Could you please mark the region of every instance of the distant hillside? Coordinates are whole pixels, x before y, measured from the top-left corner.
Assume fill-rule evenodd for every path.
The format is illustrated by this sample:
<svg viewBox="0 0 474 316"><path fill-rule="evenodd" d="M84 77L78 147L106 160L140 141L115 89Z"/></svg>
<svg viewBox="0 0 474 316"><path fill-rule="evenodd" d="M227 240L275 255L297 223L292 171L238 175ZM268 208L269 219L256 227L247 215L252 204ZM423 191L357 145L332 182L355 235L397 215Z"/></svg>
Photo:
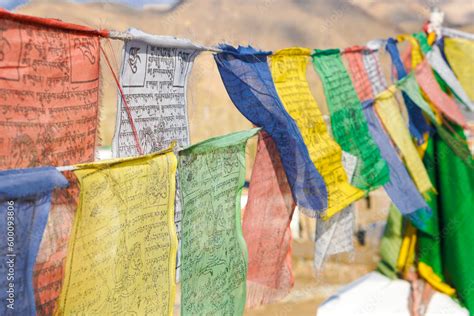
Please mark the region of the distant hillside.
<svg viewBox="0 0 474 316"><path fill-rule="evenodd" d="M136 27L151 33L184 37L209 45L225 41L234 44L251 44L263 49L275 50L295 45L316 48L344 47L355 44L362 44L373 38L384 38L402 32L417 32L430 13L423 1L382 1L360 0L356 1L266 0L259 1L249 0L186 0L174 10L169 13L154 9L135 11L123 5L111 4L80 4L54 0L35 0L30 4L18 10L22 13L57 18L94 27L124 30L131 26ZM192 137L193 143L208 137L250 127L250 125L233 106L222 84L212 57L210 53L204 53L198 57L190 79L188 92L190 105L190 114ZM111 78L109 69L103 65L103 113L102 134L105 144L110 144L113 131L116 102L115 84ZM456 1L442 2L442 7L457 13L447 16L448 20L460 23L466 15L472 17L473 5L471 1ZM308 74L314 93L321 108L325 109L325 104L321 88L312 69L308 68ZM111 41L115 57L119 63L121 43L117 41ZM104 41L105 48L109 51L109 45Z"/></svg>

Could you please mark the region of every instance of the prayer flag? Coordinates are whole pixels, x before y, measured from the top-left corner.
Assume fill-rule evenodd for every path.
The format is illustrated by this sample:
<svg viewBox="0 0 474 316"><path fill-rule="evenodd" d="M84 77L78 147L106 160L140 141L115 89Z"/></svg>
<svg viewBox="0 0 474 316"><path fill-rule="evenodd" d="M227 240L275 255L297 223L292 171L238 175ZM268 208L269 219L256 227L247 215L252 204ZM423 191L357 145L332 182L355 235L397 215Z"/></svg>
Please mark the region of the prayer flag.
<svg viewBox="0 0 474 316"><path fill-rule="evenodd" d="M243 315L246 295L246 279L248 259L247 249L242 233L240 197L245 180L245 148L247 140L257 133L259 129L253 129L210 139L191 146L181 151L179 157L180 182L183 212L182 225L181 307L181 315Z"/></svg>

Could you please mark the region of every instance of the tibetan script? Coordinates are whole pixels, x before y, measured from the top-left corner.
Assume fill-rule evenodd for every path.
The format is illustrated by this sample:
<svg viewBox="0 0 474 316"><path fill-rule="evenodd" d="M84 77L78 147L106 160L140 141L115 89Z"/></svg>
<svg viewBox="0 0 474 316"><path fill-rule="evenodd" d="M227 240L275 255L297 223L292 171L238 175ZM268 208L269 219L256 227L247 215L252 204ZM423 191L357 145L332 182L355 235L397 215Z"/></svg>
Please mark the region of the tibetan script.
<svg viewBox="0 0 474 316"><path fill-rule="evenodd" d="M256 134L258 128L247 131L239 132L211 139L192 146L180 152L179 164L180 174L179 178L182 195L183 218L182 225L181 308L181 315L243 315L246 294L247 248L242 234L240 198L245 179L245 146L248 138Z"/></svg>
<svg viewBox="0 0 474 316"><path fill-rule="evenodd" d="M83 314L88 315L172 315L175 291L175 266L177 243L174 221L175 179L177 162L174 153L170 150L136 158L127 158L81 165L74 172L78 178L81 190L79 206L75 218L69 245L65 276L56 314L63 315Z"/></svg>
<svg viewBox="0 0 474 316"><path fill-rule="evenodd" d="M139 145L145 154L158 151L168 147L172 141L176 141L178 149L189 145L189 128L186 104L186 83L195 58L199 52L193 45L179 47L180 40L175 40L176 47L164 46L158 46L162 37L149 35L133 28L130 32L133 39L125 43L120 80L126 102L130 110L132 122L130 122L126 106L121 95L118 96L118 109L116 128L112 147L114 157L124 157L135 156L139 154L138 147ZM136 136L132 127L136 128ZM136 137L140 144L136 144Z"/></svg>
<svg viewBox="0 0 474 316"><path fill-rule="evenodd" d="M25 16L19 16L2 11L0 17L0 75L0 169L29 167L43 165L67 165L94 160L98 120L99 76L99 38L96 32L79 27L75 28L70 25L59 27L48 25L63 23L46 19L42 22L24 22Z"/></svg>

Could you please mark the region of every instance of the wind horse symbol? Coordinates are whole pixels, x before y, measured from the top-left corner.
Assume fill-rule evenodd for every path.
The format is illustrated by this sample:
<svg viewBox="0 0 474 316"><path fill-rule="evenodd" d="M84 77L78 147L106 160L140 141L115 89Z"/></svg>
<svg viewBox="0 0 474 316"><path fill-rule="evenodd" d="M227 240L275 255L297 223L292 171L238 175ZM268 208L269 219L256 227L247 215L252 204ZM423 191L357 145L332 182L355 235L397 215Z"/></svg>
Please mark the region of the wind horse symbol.
<svg viewBox="0 0 474 316"><path fill-rule="evenodd" d="M140 49L139 47L131 47L129 50L129 55L128 62L132 71L135 74L137 72L138 68L137 63L140 62L141 64L141 59L138 53Z"/></svg>

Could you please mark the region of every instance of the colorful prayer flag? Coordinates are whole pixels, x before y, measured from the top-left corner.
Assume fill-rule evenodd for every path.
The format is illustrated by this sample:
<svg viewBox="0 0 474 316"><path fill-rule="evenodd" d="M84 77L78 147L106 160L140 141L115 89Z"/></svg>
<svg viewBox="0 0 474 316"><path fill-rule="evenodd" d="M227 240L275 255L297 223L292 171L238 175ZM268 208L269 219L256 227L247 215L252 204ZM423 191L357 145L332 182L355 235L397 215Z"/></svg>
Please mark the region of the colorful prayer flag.
<svg viewBox="0 0 474 316"><path fill-rule="evenodd" d="M148 314L173 315L175 291L175 272L177 241L174 220L175 182L177 160L172 150L168 150L135 158L125 158L79 165L74 172L79 181L81 192L69 246L64 283L59 300L57 315L84 314L112 315L119 314L132 314L141 315Z"/></svg>
<svg viewBox="0 0 474 316"><path fill-rule="evenodd" d="M381 158L379 150L371 138L369 134L367 123L362 111L362 107L350 78L342 62L340 51L336 49L330 50L315 50L313 54L313 63L314 67L322 81L327 102L330 113L333 136L343 150L357 157L358 163L352 184L360 189L368 191L376 189L389 181L389 170L385 161Z"/></svg>
<svg viewBox="0 0 474 316"><path fill-rule="evenodd" d="M246 295L246 279L248 259L247 248L242 234L240 196L245 180L245 148L247 140L257 133L259 129L253 129L210 139L191 146L181 151L179 157L179 179L182 195L182 249L181 282L181 315L243 315Z"/></svg>
<svg viewBox="0 0 474 316"><path fill-rule="evenodd" d="M123 95L118 91L118 111L112 149L114 157L127 157L139 155L139 146L144 154L155 152L169 147L172 141L177 141L177 149L189 146L189 128L186 99L186 89L188 76L191 71L195 57L199 54L201 48L187 40L174 38L167 36L157 36L148 34L136 29L131 29L125 34L132 39L125 42L123 49L123 56L120 79ZM124 98L128 104L124 104Z"/></svg>
<svg viewBox="0 0 474 316"><path fill-rule="evenodd" d="M274 302L286 296L290 291L294 283L291 259L291 243L292 239L290 225L295 205L287 179L275 144L269 135L261 130L259 137L256 156L251 176L247 202L243 217L243 233L248 249L247 297L246 306L253 307Z"/></svg>
<svg viewBox="0 0 474 316"><path fill-rule="evenodd" d="M296 202L308 216L314 217L327 208L328 200L327 188L322 177L312 162L307 148L297 125L285 109L276 91L267 61L268 52L258 51L251 47L241 47L235 48L228 45L221 45L222 53L215 54L215 59L222 79L227 91L235 106L247 119L257 126L262 127L273 139L278 149L293 196Z"/></svg>
<svg viewBox="0 0 474 316"><path fill-rule="evenodd" d="M52 165L61 166L94 160L95 149L98 144L97 136L99 104L99 57L100 47L99 36L107 33L51 19L46 19L14 14L0 9L0 27L2 31L0 37L0 109L1 114L0 121L0 169Z"/></svg>
<svg viewBox="0 0 474 316"><path fill-rule="evenodd" d="M348 180L341 161L342 151L338 144L329 136L324 120L316 102L311 93L306 77L306 66L309 60L310 50L302 48L295 47L278 51L272 55L271 60L272 75L277 92L286 110L295 121L300 131L312 161L323 178L327 188L328 196L328 206L322 215L326 220L365 195L364 192L352 186Z"/></svg>
<svg viewBox="0 0 474 316"><path fill-rule="evenodd" d="M47 221L51 203L51 194L55 188L65 188L68 184L67 180L54 167L42 167L29 169L16 169L0 172L0 205L1 209L0 226L0 254L2 258L0 266L0 272L2 276L0 283L0 315L36 315L35 299L33 287L33 269L40 244Z"/></svg>

